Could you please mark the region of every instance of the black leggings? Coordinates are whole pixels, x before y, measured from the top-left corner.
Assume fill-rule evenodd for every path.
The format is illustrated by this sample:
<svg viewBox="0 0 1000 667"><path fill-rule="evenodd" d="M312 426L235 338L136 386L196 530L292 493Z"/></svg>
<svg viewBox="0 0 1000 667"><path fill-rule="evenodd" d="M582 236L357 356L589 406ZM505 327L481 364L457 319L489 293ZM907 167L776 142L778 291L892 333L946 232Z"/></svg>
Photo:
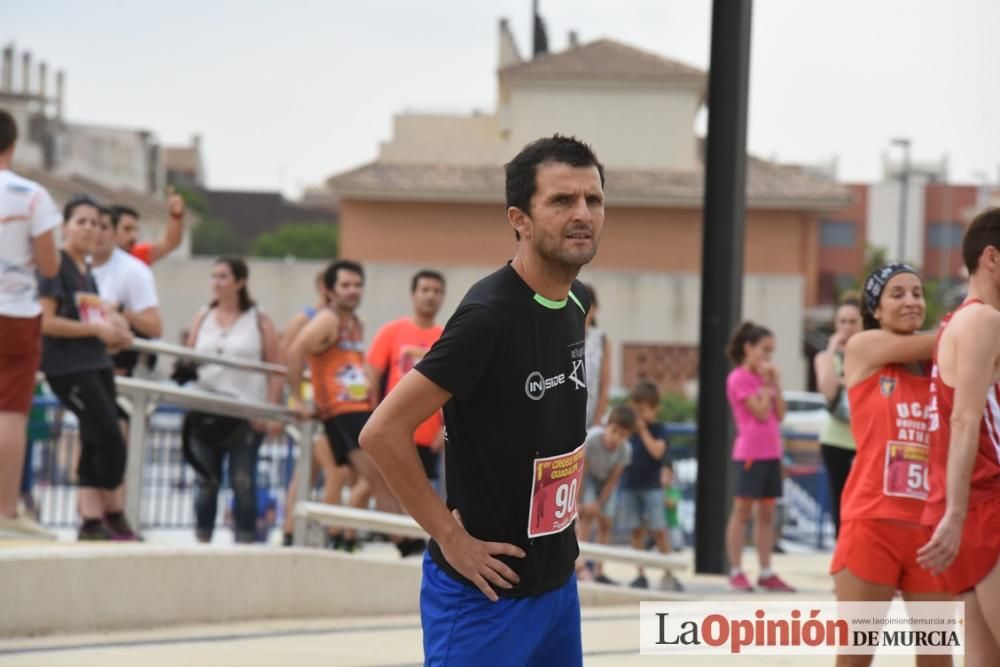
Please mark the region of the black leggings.
<svg viewBox="0 0 1000 667"><path fill-rule="evenodd" d="M821 453L826 470L829 484L831 507L831 516L835 529L835 534L839 536L841 508L841 496L856 453L854 450L844 448L826 444L821 444Z"/></svg>
<svg viewBox="0 0 1000 667"><path fill-rule="evenodd" d="M118 421L115 384L112 370L108 368L46 378L50 386L63 405L78 418L81 450L77 472L79 486L107 490L117 489L123 483L126 464L126 445Z"/></svg>

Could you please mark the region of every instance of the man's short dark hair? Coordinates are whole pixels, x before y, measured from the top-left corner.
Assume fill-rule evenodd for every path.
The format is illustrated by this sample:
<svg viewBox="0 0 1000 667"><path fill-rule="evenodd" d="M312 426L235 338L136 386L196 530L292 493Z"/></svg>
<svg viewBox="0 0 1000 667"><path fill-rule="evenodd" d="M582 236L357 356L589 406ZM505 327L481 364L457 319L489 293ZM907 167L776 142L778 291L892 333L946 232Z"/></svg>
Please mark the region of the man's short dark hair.
<svg viewBox="0 0 1000 667"><path fill-rule="evenodd" d="M539 139L525 146L505 167L506 193L506 204L508 208L515 207L526 213L530 213L531 200L537 189L537 166L546 163L560 163L575 167L596 167L603 187L605 182L604 168L589 145L572 137L556 134L551 137ZM519 239L519 233L515 232L515 236Z"/></svg>
<svg viewBox="0 0 1000 667"><path fill-rule="evenodd" d="M361 276L364 281L364 271L361 264L352 260L340 259L329 264L324 274L324 282L327 288L332 290L337 281L339 272L343 270L355 273Z"/></svg>
<svg viewBox="0 0 1000 667"><path fill-rule="evenodd" d="M446 283L444 276L438 271L430 269L422 269L414 275L411 281L411 294L416 292L420 279L430 279L440 282L443 288L445 287Z"/></svg>
<svg viewBox="0 0 1000 667"><path fill-rule="evenodd" d="M140 217L139 213L134 209L130 207L122 205L114 205L110 207L110 211L112 219L112 224L116 229L123 215L128 215L138 220Z"/></svg>
<svg viewBox="0 0 1000 667"><path fill-rule="evenodd" d="M0 109L0 153L3 153L13 146L17 139L18 135L18 131L16 122L13 116L9 112L4 109Z"/></svg>
<svg viewBox="0 0 1000 667"><path fill-rule="evenodd" d="M660 394L657 385L649 381L643 380L638 383L631 391L629 397L631 401L637 404L645 404L654 407L658 407L660 403Z"/></svg>
<svg viewBox="0 0 1000 667"><path fill-rule="evenodd" d="M620 405L611 410L607 422L609 424L615 424L630 432L634 432L637 427L637 417L634 410L629 405Z"/></svg>
<svg viewBox="0 0 1000 667"><path fill-rule="evenodd" d="M986 247L992 246L1000 250L1000 207L993 207L985 210L978 214L970 224L965 233L962 243L962 254L965 265L970 275L974 275L978 268L979 259Z"/></svg>

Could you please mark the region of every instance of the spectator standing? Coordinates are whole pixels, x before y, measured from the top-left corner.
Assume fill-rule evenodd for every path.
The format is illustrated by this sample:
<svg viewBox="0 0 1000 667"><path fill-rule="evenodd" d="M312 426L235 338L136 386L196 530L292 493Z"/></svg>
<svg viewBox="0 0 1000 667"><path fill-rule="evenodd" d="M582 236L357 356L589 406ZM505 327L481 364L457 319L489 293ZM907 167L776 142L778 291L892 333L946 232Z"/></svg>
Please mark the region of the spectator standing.
<svg viewBox="0 0 1000 667"><path fill-rule="evenodd" d="M18 510L21 472L25 461L27 420L31 407L36 375L41 357L41 307L37 300L36 270L42 277L50 278L56 275L60 263L53 232L61 220L58 209L47 191L40 185L19 176L10 170L17 138L17 125L8 111L0 109L0 536L52 538L51 534Z"/></svg>
<svg viewBox="0 0 1000 667"><path fill-rule="evenodd" d="M630 436L637 430L637 419L634 411L629 406L620 406L611 411L606 425L594 427L589 431L585 443L585 466L580 491L578 535L581 541L589 541L596 521L597 527L597 544L610 544L619 481L632 459ZM602 563L596 562L593 573L596 581L600 583L613 583L603 572Z"/></svg>
<svg viewBox="0 0 1000 667"><path fill-rule="evenodd" d="M818 388L827 401L829 414L820 434L820 448L829 484L831 504L831 515L836 533L839 537L842 493L856 453L856 445L851 432L850 415L844 379L844 356L847 343L853 335L862 330L861 303L855 295L842 298L835 314L834 331L825 350L816 355L814 362Z"/></svg>
<svg viewBox="0 0 1000 667"><path fill-rule="evenodd" d="M645 550L648 536L651 532L659 552L666 554L671 551L663 510L663 491L661 485L660 469L667 452L667 438L665 426L657 420L660 401L659 391L655 384L647 381L640 381L630 394L631 406L637 415L636 431L631 437L632 462L625 473L622 495L624 527L631 531L632 548ZM637 578L630 585L636 588L650 588L643 569L640 565ZM677 583L669 573L665 573L662 585L672 589L677 587Z"/></svg>
<svg viewBox="0 0 1000 667"><path fill-rule="evenodd" d="M214 530L224 460L228 459L228 474L235 498L235 540L241 543L255 542L257 515L256 479L258 450L265 430L275 435L281 431L281 423L267 424L257 421L192 412L186 420L185 431L188 435L191 461L198 473L195 503L197 540L210 543ZM200 352L272 363L279 362L277 334L270 317L262 312L250 296L248 285L249 272L244 259L236 257L222 257L214 264L211 276L212 302L196 314L188 335L187 345ZM197 387L203 390L250 402L278 402L282 387L281 376L205 363L197 368Z"/></svg>
<svg viewBox="0 0 1000 667"><path fill-rule="evenodd" d="M607 410L610 390L611 349L608 337L597 325L598 304L595 290L590 284L585 285L591 299L591 306L586 319L585 356L586 362L586 382L588 391L587 414L587 427L600 425Z"/></svg>
<svg viewBox="0 0 1000 667"><path fill-rule="evenodd" d="M78 466L78 504L82 522L78 536L80 540L137 539L123 512L124 504L120 488L123 483L126 460L126 446L118 421L115 384L108 350L130 345L132 336L125 326L112 318L100 298L97 285L85 259L93 252L100 206L87 196L77 196L65 205L62 231L63 243L59 272L56 276L39 280L39 293L42 310L43 353L41 367L51 388L65 408L73 412L79 422L81 449Z"/></svg>
<svg viewBox="0 0 1000 667"><path fill-rule="evenodd" d="M183 220L186 208L183 198L170 187L168 191L168 209L169 219L164 237L153 243L139 242L139 213L133 208L122 205L115 205L110 209L116 231L116 242L121 249L135 256L146 264L151 265L180 246L183 238Z"/></svg>
<svg viewBox="0 0 1000 667"><path fill-rule="evenodd" d="M783 486L781 457L783 446L779 427L786 408L781 389L778 370L771 361L775 344L774 337L770 330L751 322L743 322L731 339L728 350L730 358L736 365L727 378L727 395L737 428L737 434L732 454L737 477L737 490L727 528L727 551L731 568L729 582L733 591L750 592L754 589L741 568L742 554L747 524L754 514L754 537L760 564L758 586L770 591L790 592L794 590L771 570L771 558L776 540L774 524L776 500L782 496Z"/></svg>
<svg viewBox="0 0 1000 667"><path fill-rule="evenodd" d="M435 321L444 299L445 291L445 278L440 272L424 269L414 275L411 281L411 296L413 307L413 314L386 324L375 335L367 359L372 379L373 405L377 406L382 398L380 388L384 381L387 394L392 391L406 373L413 369L440 337L444 327ZM415 430L413 438L427 477L433 482L438 479L440 455L444 442L442 413L438 411Z"/></svg>

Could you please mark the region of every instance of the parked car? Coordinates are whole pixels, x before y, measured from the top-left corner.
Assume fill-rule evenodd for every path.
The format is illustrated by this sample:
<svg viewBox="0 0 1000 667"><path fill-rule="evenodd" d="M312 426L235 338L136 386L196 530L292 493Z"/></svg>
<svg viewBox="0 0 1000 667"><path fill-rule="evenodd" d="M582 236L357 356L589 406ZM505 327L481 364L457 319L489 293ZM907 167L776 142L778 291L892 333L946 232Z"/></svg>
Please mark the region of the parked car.
<svg viewBox="0 0 1000 667"><path fill-rule="evenodd" d="M783 430L794 432L798 434L817 436L822 428L828 416L825 397L821 394L815 392L793 391L784 391L783 396L786 403L786 414L782 424Z"/></svg>

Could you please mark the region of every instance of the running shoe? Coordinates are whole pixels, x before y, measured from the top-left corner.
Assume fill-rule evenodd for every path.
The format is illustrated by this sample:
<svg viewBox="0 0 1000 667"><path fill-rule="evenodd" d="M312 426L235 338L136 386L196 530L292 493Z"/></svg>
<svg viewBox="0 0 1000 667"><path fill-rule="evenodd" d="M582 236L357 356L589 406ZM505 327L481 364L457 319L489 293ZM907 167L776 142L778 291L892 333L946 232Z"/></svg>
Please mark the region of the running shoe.
<svg viewBox="0 0 1000 667"><path fill-rule="evenodd" d="M595 576L595 581L598 583L612 585L617 585L617 582L613 580L604 574L602 573Z"/></svg>
<svg viewBox="0 0 1000 667"><path fill-rule="evenodd" d="M0 517L0 539L35 540L55 540L57 536L40 525L25 512L21 511L14 518Z"/></svg>
<svg viewBox="0 0 1000 667"><path fill-rule="evenodd" d="M795 592L796 589L785 582L775 574L773 574L765 578L763 577L758 578L758 586L767 591L772 592L781 592L790 593Z"/></svg>
<svg viewBox="0 0 1000 667"><path fill-rule="evenodd" d="M682 592L684 588L680 581L674 576L672 572L664 572L660 584L660 588L665 591Z"/></svg>
<svg viewBox="0 0 1000 667"><path fill-rule="evenodd" d="M738 573L729 577L729 585L732 590L738 592L752 592L753 588L749 581L743 572L738 572Z"/></svg>
<svg viewBox="0 0 1000 667"><path fill-rule="evenodd" d="M644 575L640 575L631 582L630 587L640 589L649 589L649 584L647 579Z"/></svg>
<svg viewBox="0 0 1000 667"><path fill-rule="evenodd" d="M115 541L141 541L141 538L136 534L123 513L110 513L105 515L105 523L112 536L111 539Z"/></svg>
<svg viewBox="0 0 1000 667"><path fill-rule="evenodd" d="M86 521L81 526L78 533L78 541L109 541L113 539L113 535L106 525L104 521L98 520L94 521Z"/></svg>

